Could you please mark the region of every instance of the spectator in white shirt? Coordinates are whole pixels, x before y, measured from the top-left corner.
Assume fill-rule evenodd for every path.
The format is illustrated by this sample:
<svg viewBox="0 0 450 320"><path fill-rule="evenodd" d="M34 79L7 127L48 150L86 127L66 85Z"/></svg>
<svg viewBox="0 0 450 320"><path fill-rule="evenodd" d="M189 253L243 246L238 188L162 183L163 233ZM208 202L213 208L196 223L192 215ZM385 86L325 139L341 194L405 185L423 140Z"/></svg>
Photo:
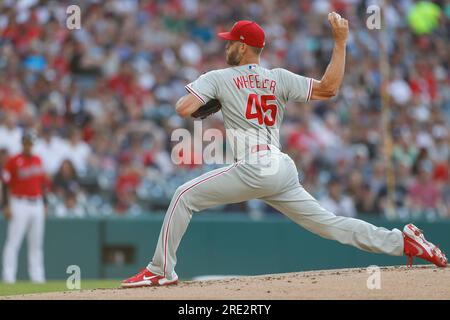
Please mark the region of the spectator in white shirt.
<svg viewBox="0 0 450 320"><path fill-rule="evenodd" d="M54 134L53 129L45 126L42 130L42 134L40 140L39 138L34 147L34 152L41 157L43 163L44 169L49 176L54 176L59 169L61 165L64 160L70 158L69 155L70 150L69 150L67 142Z"/></svg>
<svg viewBox="0 0 450 320"><path fill-rule="evenodd" d="M72 162L75 167L77 174L81 175L85 173L87 169L88 160L91 154L91 150L90 146L81 139L80 131L76 128L72 128L69 133L68 148L68 159Z"/></svg>
<svg viewBox="0 0 450 320"><path fill-rule="evenodd" d="M3 118L0 123L0 149L6 149L10 155L14 155L21 151L21 143L22 131L17 124L17 116L12 112L5 112L2 118Z"/></svg>
<svg viewBox="0 0 450 320"><path fill-rule="evenodd" d="M354 202L351 197L343 194L342 187L342 182L336 178L332 178L328 184L328 195L320 199L320 202L323 207L329 211L339 216L354 217L356 216L356 211Z"/></svg>
<svg viewBox="0 0 450 320"><path fill-rule="evenodd" d="M63 201L57 204L54 211L54 216L60 218L81 218L86 216L86 211L81 201L77 200L77 194L74 192L69 192L64 195Z"/></svg>

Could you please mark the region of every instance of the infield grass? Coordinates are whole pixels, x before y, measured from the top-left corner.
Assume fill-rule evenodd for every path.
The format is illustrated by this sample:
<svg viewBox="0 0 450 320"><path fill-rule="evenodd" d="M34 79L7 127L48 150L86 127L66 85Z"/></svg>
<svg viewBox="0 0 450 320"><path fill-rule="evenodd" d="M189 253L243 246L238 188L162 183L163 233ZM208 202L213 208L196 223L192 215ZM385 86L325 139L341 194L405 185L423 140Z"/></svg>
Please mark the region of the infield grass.
<svg viewBox="0 0 450 320"><path fill-rule="evenodd" d="M24 281L19 281L15 284L8 284L0 283L0 296L13 295L17 295L33 293L53 292L66 291L71 291L67 288L65 280L54 280L46 282L45 284L34 284L30 282ZM81 280L81 290L90 289L95 289L118 288L120 285L120 280Z"/></svg>

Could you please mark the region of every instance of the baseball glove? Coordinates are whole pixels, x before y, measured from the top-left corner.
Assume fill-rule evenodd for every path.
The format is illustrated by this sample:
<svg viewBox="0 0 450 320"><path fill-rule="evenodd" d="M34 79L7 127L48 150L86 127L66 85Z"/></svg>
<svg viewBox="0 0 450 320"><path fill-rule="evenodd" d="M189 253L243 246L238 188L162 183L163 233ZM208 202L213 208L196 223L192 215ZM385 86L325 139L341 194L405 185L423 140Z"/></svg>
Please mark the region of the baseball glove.
<svg viewBox="0 0 450 320"><path fill-rule="evenodd" d="M197 118L204 119L212 114L213 114L219 111L222 107L218 99L212 99L207 102L207 103L203 105L193 113L190 115L194 118Z"/></svg>

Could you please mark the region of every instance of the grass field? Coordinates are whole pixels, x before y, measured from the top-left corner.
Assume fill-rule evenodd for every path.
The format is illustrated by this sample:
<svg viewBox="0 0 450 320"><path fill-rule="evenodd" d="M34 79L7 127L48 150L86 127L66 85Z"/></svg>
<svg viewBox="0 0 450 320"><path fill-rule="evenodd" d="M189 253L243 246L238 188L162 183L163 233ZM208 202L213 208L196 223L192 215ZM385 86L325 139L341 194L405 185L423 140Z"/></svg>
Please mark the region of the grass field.
<svg viewBox="0 0 450 320"><path fill-rule="evenodd" d="M15 284L8 284L0 283L0 296L25 294L32 293L57 292L62 291L69 291L66 286L66 280L55 280L53 281L49 281L44 284L35 284L28 282L24 281L20 281ZM120 285L120 280L83 280L81 283L81 289L97 289L118 288Z"/></svg>

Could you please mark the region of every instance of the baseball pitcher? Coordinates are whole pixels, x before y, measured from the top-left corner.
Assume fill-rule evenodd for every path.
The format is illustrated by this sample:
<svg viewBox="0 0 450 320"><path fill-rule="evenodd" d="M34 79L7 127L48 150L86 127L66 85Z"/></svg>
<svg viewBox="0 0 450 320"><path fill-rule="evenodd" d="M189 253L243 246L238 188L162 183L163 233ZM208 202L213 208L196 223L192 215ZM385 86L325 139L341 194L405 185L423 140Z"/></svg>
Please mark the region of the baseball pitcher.
<svg viewBox="0 0 450 320"><path fill-rule="evenodd" d="M149 265L136 275L122 282L122 287L153 286L175 284L178 279L175 269L177 249L190 221L192 214L214 206L245 201L255 198L262 200L282 213L304 228L323 237L367 251L398 256L407 255L412 264L412 257L417 256L443 268L447 263L447 257L433 244L426 241L421 230L411 224L405 226L403 232L397 229L387 230L357 219L337 216L323 208L299 183L297 169L292 159L280 150L278 129L281 125L286 103L290 101L304 102L329 99L337 94L344 75L348 21L333 11L328 16L335 42L331 60L322 78L317 80L301 76L280 68L269 70L259 66L261 52L265 45L265 33L257 23L250 21L240 21L234 24L230 32L218 33L219 37L226 40L226 58L229 68L208 72L186 86L188 93L176 103L176 112L183 117L193 116L202 118L211 113L211 103L218 106L213 112L221 109L227 134L227 141L234 153L235 162L227 167L216 169L186 183L177 189L167 211L153 258Z"/></svg>

